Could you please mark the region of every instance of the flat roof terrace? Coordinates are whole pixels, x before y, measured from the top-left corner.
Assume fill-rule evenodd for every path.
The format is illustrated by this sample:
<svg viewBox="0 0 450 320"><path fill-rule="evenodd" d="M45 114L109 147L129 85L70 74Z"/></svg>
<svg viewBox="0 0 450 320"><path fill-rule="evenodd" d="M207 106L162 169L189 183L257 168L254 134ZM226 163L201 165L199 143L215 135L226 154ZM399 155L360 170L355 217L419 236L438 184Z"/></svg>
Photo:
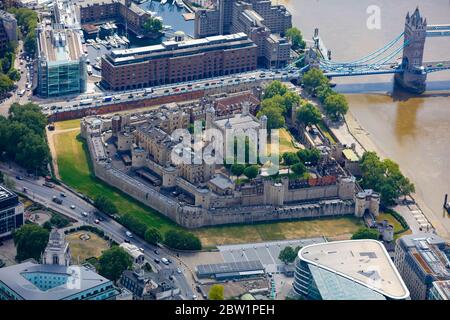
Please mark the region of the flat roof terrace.
<svg viewBox="0 0 450 320"><path fill-rule="evenodd" d="M45 56L46 60L50 62L66 62L79 60L83 53L81 42L78 34L73 31L57 27L55 28L46 28L39 33L39 45L40 53Z"/></svg>

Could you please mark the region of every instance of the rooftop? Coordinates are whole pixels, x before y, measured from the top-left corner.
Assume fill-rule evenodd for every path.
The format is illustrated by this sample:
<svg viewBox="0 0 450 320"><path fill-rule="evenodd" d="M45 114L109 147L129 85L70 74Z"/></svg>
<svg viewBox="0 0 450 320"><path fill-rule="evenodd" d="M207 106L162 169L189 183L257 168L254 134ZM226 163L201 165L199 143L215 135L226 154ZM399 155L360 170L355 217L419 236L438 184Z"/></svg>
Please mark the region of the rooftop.
<svg viewBox="0 0 450 320"><path fill-rule="evenodd" d="M66 299L74 295L100 285L110 282L110 281L84 266L72 266L68 267L57 265L43 265L30 262L23 263L0 269L0 281L25 300L57 300ZM47 285L43 286L39 278L43 276L49 278L48 283L55 283L52 285Z"/></svg>
<svg viewBox="0 0 450 320"><path fill-rule="evenodd" d="M447 245L445 240L436 235L426 233L428 234L416 234L404 236L399 240L403 245L407 247L412 256L425 273L433 276L438 280L450 280L450 264L448 256L450 253L450 247Z"/></svg>
<svg viewBox="0 0 450 320"><path fill-rule="evenodd" d="M39 33L39 39L38 44L40 57L51 63L62 62L76 62L84 55L81 42L78 32L68 29L66 29L61 25L54 24L53 27L43 27Z"/></svg>
<svg viewBox="0 0 450 320"><path fill-rule="evenodd" d="M215 36L197 39L190 39L178 42L176 41L165 41L161 44L128 49L113 50L108 56L111 61L115 63L123 63L135 60L148 58L155 58L165 54L170 54L170 56L174 56L175 54L190 53L194 51L201 51L206 50L206 46L211 47L218 47L249 44L256 45L248 37L245 33L238 33L236 34Z"/></svg>
<svg viewBox="0 0 450 320"><path fill-rule="evenodd" d="M348 240L309 245L301 249L298 254L300 259L318 267L340 275L345 278L349 279L377 292L393 299L404 299L409 296L409 292L397 270L382 243L374 240Z"/></svg>
<svg viewBox="0 0 450 320"><path fill-rule="evenodd" d="M228 129L241 129L245 131L245 130L250 129L256 129L260 128L260 124L259 122L255 120L255 118L250 115L247 115L240 114L227 118L221 119L214 121L215 125L219 128L223 130Z"/></svg>
<svg viewBox="0 0 450 320"><path fill-rule="evenodd" d="M447 281L437 281L433 282L433 285L436 290L442 298L444 300L450 300L450 280L445 280Z"/></svg>

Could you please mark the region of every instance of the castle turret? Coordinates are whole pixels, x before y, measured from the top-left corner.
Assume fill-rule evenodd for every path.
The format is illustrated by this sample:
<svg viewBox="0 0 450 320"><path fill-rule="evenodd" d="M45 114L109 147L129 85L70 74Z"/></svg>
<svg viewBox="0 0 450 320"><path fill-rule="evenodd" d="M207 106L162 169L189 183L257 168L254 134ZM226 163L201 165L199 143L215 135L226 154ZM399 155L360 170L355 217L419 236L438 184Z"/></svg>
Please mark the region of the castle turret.
<svg viewBox="0 0 450 320"><path fill-rule="evenodd" d="M260 119L261 129L266 130L267 130L267 125L268 119L266 115L262 115Z"/></svg>
<svg viewBox="0 0 450 320"><path fill-rule="evenodd" d="M213 106L211 106L207 108L206 113L206 125L205 123L206 129L210 129L212 128L212 124L215 118L215 110Z"/></svg>

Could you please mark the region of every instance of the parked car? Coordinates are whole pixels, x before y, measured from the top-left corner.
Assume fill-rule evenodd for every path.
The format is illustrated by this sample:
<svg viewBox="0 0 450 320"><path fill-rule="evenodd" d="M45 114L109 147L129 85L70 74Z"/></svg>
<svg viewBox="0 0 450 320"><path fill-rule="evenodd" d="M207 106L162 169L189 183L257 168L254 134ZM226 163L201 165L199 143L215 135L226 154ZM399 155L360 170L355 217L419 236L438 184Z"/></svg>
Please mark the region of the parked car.
<svg viewBox="0 0 450 320"><path fill-rule="evenodd" d="M155 257L154 262L158 264L160 263L160 260L157 258L156 259Z"/></svg>

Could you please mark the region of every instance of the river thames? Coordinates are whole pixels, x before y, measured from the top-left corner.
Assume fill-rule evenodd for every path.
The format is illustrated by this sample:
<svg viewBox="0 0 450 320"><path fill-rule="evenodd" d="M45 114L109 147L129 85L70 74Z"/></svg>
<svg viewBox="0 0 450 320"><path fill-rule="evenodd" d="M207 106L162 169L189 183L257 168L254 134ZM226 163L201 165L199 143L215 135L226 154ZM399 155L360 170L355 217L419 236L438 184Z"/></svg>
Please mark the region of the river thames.
<svg viewBox="0 0 450 320"><path fill-rule="evenodd" d="M351 114L364 129L379 153L394 160L400 164L402 171L416 184L416 198L427 216L443 237L450 239L450 215L445 214L442 207L445 193L450 193L450 71L446 71L428 75L427 92L420 96L413 96L393 91L393 75L339 78L333 80L338 84L337 90L347 95ZM450 0L444 0L369 0L281 0L277 2L286 5L292 13L294 25L301 29L306 39L311 39L316 27L320 29L320 34L328 49L332 50L332 60L343 61L355 60L377 50L395 38L403 31L406 13L413 10L418 6L429 24L450 24ZM424 61L450 60L450 37L444 38L427 38ZM366 11L368 7L374 5L380 8L380 29L368 29L367 22L369 15Z"/></svg>

